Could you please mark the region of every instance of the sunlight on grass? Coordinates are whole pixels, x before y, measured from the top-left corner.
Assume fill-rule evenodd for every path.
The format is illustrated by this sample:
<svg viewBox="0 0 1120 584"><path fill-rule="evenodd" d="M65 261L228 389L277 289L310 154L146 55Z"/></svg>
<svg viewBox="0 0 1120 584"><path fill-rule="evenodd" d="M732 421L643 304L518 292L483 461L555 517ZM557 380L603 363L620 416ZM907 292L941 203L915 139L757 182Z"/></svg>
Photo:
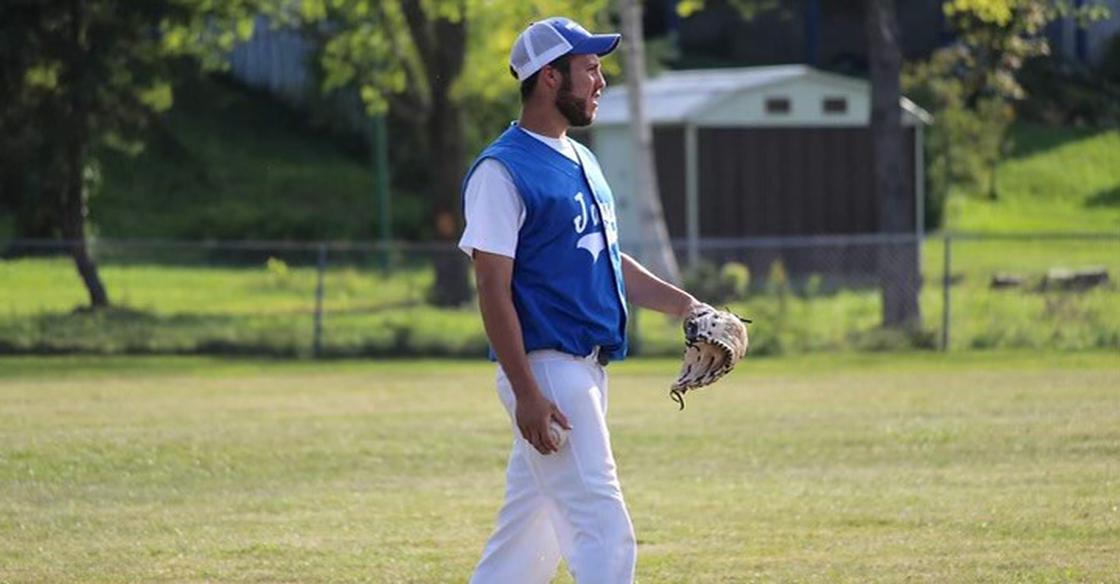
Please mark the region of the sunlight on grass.
<svg viewBox="0 0 1120 584"><path fill-rule="evenodd" d="M1002 161L998 171L999 200L991 201L980 195L957 195L948 203L949 227L954 230L996 233L1065 232L1119 232L1120 225L1120 199L1113 193L1120 192L1120 130L1066 130L1019 123L1013 128L1012 139L1020 153Z"/></svg>
<svg viewBox="0 0 1120 584"><path fill-rule="evenodd" d="M907 354L750 359L717 385L695 393L682 414L664 393L678 366L674 359L612 363L609 414L620 474L638 535L640 582L1113 581L1120 547L1120 513L1115 495L1120 468L1120 370L1115 353L1054 354L989 352L957 355ZM485 362L299 362L185 358L8 358L0 368L0 581L464 582L480 552L499 509L510 425L493 392L494 368Z"/></svg>

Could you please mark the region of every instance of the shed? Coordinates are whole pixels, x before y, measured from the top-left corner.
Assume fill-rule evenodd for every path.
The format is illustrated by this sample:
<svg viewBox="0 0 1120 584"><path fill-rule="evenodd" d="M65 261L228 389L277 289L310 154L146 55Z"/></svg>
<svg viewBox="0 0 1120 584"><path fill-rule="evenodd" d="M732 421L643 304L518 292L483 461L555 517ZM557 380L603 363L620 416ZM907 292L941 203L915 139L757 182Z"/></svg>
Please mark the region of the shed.
<svg viewBox="0 0 1120 584"><path fill-rule="evenodd" d="M700 239L714 239L878 233L880 220L872 184L869 82L817 70L802 64L761 67L667 72L649 80L644 87L645 110L653 127L657 178L670 238L687 242L689 262L698 260ZM637 230L627 87L609 87L602 95L590 142L616 195L624 243L634 244L641 231ZM921 236L924 198L923 126L933 121L929 114L903 97L901 101L908 153L906 169L914 231Z"/></svg>

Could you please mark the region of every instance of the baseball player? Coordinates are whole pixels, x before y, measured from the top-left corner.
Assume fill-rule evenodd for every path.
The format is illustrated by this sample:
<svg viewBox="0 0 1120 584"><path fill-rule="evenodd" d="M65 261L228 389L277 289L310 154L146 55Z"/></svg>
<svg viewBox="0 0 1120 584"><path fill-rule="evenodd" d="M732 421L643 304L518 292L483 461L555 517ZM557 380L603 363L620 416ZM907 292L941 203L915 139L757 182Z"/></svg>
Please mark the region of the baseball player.
<svg viewBox="0 0 1120 584"><path fill-rule="evenodd" d="M588 126L594 118L605 83L599 61L618 46L620 34L592 34L570 19L557 17L533 23L517 37L511 52L510 70L521 86L522 115L478 157L468 173L463 190L466 227L459 245L474 261L482 319L496 360L498 397L513 421L514 442L508 465L505 501L471 582L479 584L531 584L551 581L563 556L577 583L616 584L634 581L637 542L617 477L605 416L608 402L607 363L626 357L627 302L683 318L699 303L690 295L656 277L619 249L614 198L593 153L565 135L570 127Z"/></svg>

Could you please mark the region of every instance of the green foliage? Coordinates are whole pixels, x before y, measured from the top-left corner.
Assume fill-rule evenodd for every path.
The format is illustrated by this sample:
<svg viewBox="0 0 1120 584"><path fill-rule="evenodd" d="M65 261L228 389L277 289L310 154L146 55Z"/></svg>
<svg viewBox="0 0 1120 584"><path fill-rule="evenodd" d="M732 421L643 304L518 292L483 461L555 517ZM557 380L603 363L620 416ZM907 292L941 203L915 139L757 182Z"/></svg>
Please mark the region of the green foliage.
<svg viewBox="0 0 1120 584"><path fill-rule="evenodd" d="M749 268L744 263L731 261L733 262L726 262L721 269L720 275L722 279L729 282L735 299L744 299L750 286L751 280Z"/></svg>
<svg viewBox="0 0 1120 584"><path fill-rule="evenodd" d="M433 138L423 125L432 118L433 94L445 95L464 120L453 128L440 128L438 134L461 131L467 155L477 152L496 137L517 114L519 107L517 84L508 71L509 51L517 35L533 20L556 15L567 15L591 28L606 26L607 0L584 2L557 0L500 3L479 0L422 2L414 0L371 1L357 0L334 2L316 0L300 4L300 11L293 12L282 3L272 10L279 24L299 27L322 47L318 63L324 92L354 91L371 113L389 112L395 122L393 130L396 166L395 181L407 190L422 194L430 189L433 178ZM448 45L446 57L439 56L453 35L434 32L439 27L465 27L462 47ZM443 61L455 57L462 60L461 69L450 76ZM619 71L614 59L608 59L603 66L610 73ZM447 169L461 177L464 168Z"/></svg>
<svg viewBox="0 0 1120 584"><path fill-rule="evenodd" d="M1085 23L1107 15L1096 2L1076 8L1061 0L951 0L944 3L944 12L958 33L959 43L935 51L927 62L909 64L903 74L903 89L934 115L937 123L929 130L927 145L928 169L930 184L929 198L935 203L934 216L940 216L939 208L955 188L965 193L981 194L992 200L1000 198L999 163L1012 147L1007 133L1016 116L1012 104L1028 96L1019 80L1020 70L1029 59L1049 54L1048 41L1042 33L1047 24L1059 18L1074 17Z"/></svg>
<svg viewBox="0 0 1120 584"><path fill-rule="evenodd" d="M298 25L312 33L318 26L326 30L318 34L323 40L322 65L325 72L324 91L355 86L371 112L383 112L391 105L406 115L424 112L430 105L434 82L451 87L454 98L462 102L511 104L510 97L516 95L516 85L508 73L509 52L515 38L534 19L564 14L591 28L604 22L606 1L578 2L563 0L500 3L483 0L402 0L380 1L358 0L308 0L300 3L294 12L288 3L280 3L273 15L284 23ZM449 40L430 33L440 21L467 27L464 74L451 79L440 78L439 63L432 60L439 43Z"/></svg>
<svg viewBox="0 0 1120 584"><path fill-rule="evenodd" d="M287 286L290 281L290 269L287 263L280 259L271 256L266 262L265 267L272 285L279 288Z"/></svg>
<svg viewBox="0 0 1120 584"><path fill-rule="evenodd" d="M1109 38L1100 67L1100 74L1109 82L1120 85L1120 32L1116 32Z"/></svg>
<svg viewBox="0 0 1120 584"><path fill-rule="evenodd" d="M1014 111L1006 101L994 95L982 96L969 105L968 88L962 80L954 74L964 56L960 47L938 50L927 62L908 64L903 73L903 86L906 93L934 114L935 124L926 130L926 172L930 187L926 195L935 205L935 214L941 216L940 208L954 186L973 193L982 193L997 199L996 171L998 163L1010 146L1006 134L1014 117Z"/></svg>
<svg viewBox="0 0 1120 584"><path fill-rule="evenodd" d="M736 8L741 15L746 19L750 19L759 14L782 7L783 3L778 0L728 0L728 4ZM677 5L677 11L680 16L686 18L703 9L706 4L706 0L681 0Z"/></svg>
<svg viewBox="0 0 1120 584"><path fill-rule="evenodd" d="M1020 99L1026 96L1016 78L1017 72L1028 58L1049 54L1049 44L1042 32L1049 23L1062 18L1074 18L1084 24L1107 17L1108 12L1101 2L1093 1L1078 5L1066 0L947 0L944 4L944 11L961 41L949 50L954 52L953 67L954 74L961 79L965 104L972 108L980 98Z"/></svg>
<svg viewBox="0 0 1120 584"><path fill-rule="evenodd" d="M174 89L183 99L143 136L146 148L133 155L105 148L99 153L104 183L96 201L94 223L103 236L121 238L328 240L372 239L376 234L378 215L371 161L355 149L345 148L345 138L313 125L283 103L264 94L239 87L222 76L205 76L181 81ZM401 189L393 191L393 231L399 238L418 238L430 212L422 200Z"/></svg>
<svg viewBox="0 0 1120 584"><path fill-rule="evenodd" d="M1022 85L1029 97L1016 105L1016 109L1023 120L1057 126L1120 127L1120 79L1111 82L1104 72L1098 73L1084 65L1055 58L1041 58L1032 60L1025 65L1020 75Z"/></svg>
<svg viewBox="0 0 1120 584"><path fill-rule="evenodd" d="M713 262L701 262L684 274L684 287L701 300L710 304L718 305L744 299L750 284L750 275L749 270L745 265L735 262L729 262L718 268Z"/></svg>
<svg viewBox="0 0 1120 584"><path fill-rule="evenodd" d="M22 234L43 236L56 229L61 211L60 194L81 169L95 163L91 151L98 146L134 150L140 134L158 114L170 108L174 100L169 82L172 65L186 56L216 67L222 52L252 33L252 20L259 2L248 0L221 2L178 0L151 1L135 4L106 0L79 2L48 1L6 1L0 8L0 41L6 49L0 72L6 92L0 115L0 207L17 213Z"/></svg>

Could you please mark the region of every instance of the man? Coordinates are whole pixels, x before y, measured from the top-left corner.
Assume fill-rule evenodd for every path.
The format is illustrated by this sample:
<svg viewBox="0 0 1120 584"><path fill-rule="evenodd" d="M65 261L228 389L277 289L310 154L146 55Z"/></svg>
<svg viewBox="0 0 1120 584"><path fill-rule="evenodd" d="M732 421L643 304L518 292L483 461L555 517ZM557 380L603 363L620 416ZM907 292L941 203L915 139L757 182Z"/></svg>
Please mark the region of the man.
<svg viewBox="0 0 1120 584"><path fill-rule="evenodd" d="M465 229L459 247L473 258L483 322L498 363L498 395L516 426L507 475L507 490L497 525L471 581L477 584L534 584L551 580L563 555L577 583L615 584L633 582L637 544L617 476L606 423L607 389L606 363L626 357L627 302L683 318L697 301L687 293L657 278L619 249L613 197L593 153L566 136L567 129L591 124L605 85L599 59L615 50L620 34L593 35L568 18L553 18L532 24L515 40L509 68L521 84L522 114L516 122L480 155L468 174L464 189ZM550 428L555 423L569 431L562 445Z"/></svg>

